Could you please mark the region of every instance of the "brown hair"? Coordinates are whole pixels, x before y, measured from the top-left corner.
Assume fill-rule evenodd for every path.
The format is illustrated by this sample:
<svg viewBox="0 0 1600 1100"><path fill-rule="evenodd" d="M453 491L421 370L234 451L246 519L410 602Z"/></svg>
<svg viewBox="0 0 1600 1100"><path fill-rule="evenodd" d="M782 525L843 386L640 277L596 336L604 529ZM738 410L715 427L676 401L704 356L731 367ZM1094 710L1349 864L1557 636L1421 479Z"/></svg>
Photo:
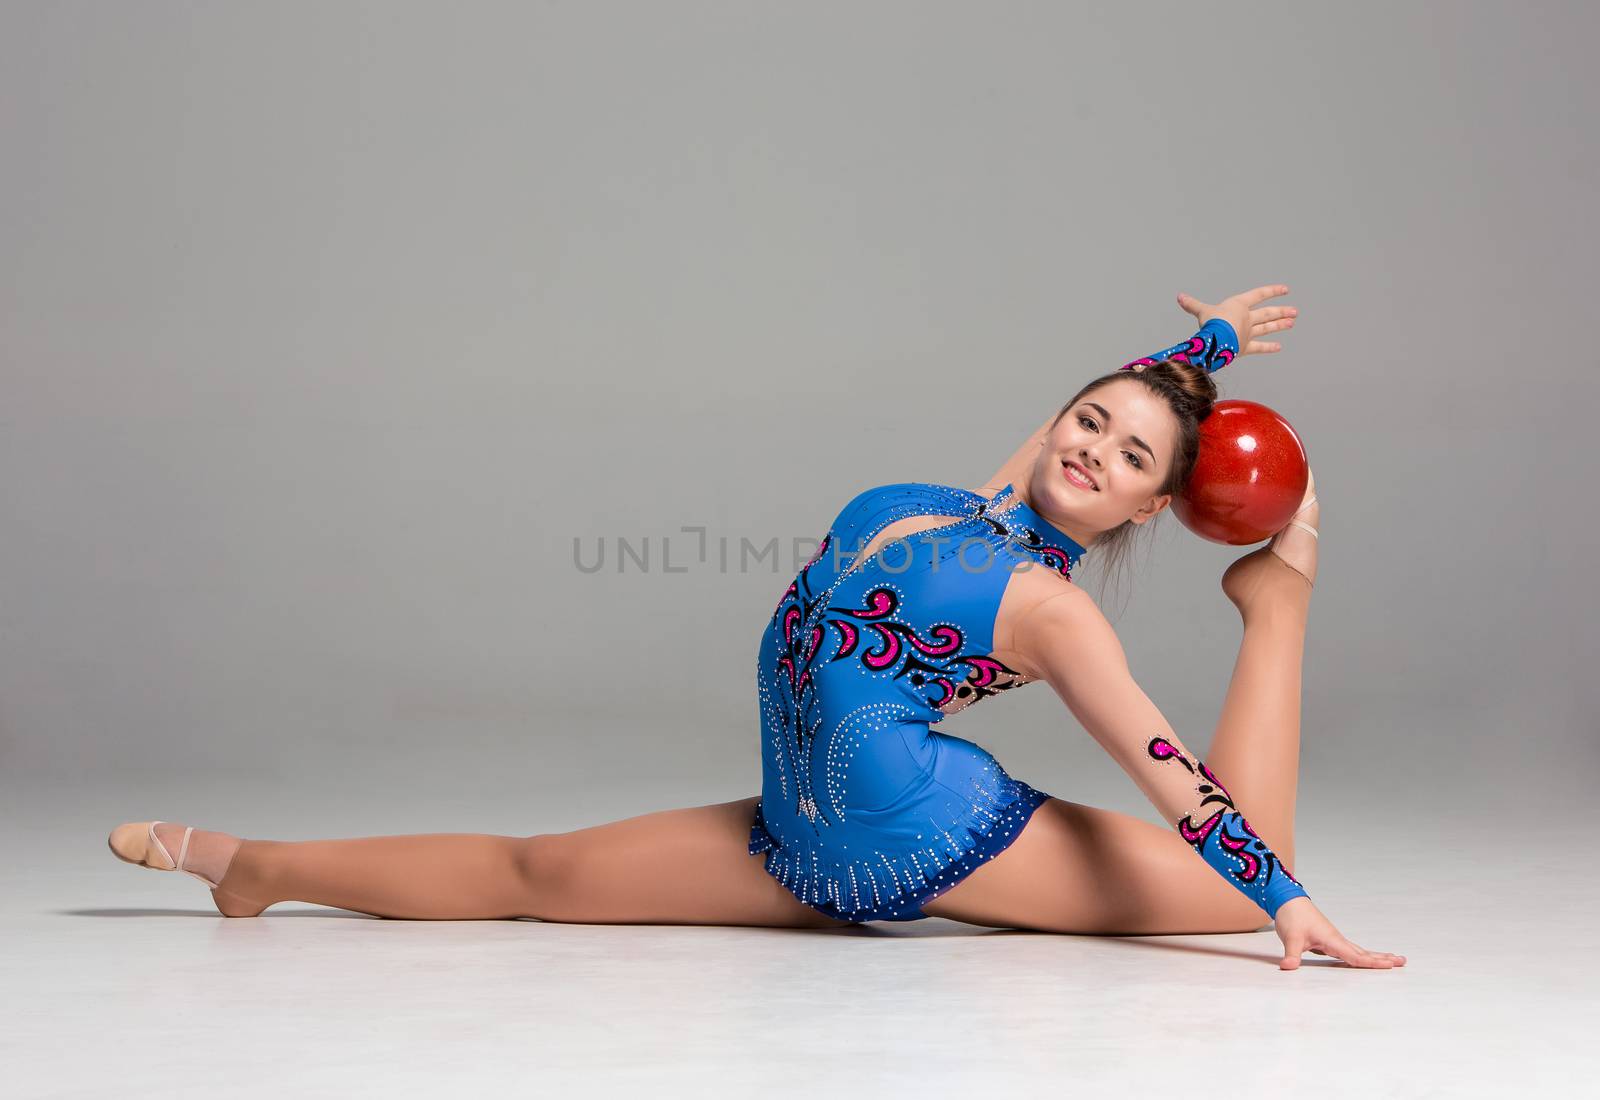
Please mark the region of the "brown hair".
<svg viewBox="0 0 1600 1100"><path fill-rule="evenodd" d="M1131 369L1121 369L1104 374L1088 383L1062 407L1052 422L1052 426L1074 406L1095 391L1113 382L1129 378L1142 384L1167 402L1178 422L1177 451L1157 494L1179 494L1185 488L1193 471L1200 447L1199 425L1210 413L1217 398L1218 390L1209 372L1201 367L1174 358ZM1101 571L1100 586L1103 595L1107 579L1114 572L1119 575L1124 571L1139 526L1130 519L1098 536L1091 547Z"/></svg>

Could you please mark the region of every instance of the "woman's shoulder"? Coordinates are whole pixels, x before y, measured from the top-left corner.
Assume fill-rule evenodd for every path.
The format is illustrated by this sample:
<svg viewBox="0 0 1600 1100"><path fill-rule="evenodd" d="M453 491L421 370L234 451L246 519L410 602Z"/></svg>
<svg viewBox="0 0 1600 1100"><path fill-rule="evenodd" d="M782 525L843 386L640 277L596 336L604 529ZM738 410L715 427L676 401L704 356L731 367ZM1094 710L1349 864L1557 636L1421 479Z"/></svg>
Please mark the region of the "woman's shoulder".
<svg viewBox="0 0 1600 1100"><path fill-rule="evenodd" d="M1008 662L1034 679L1047 678L1044 669L1064 655L1076 654L1082 645L1103 646L1108 636L1115 642L1115 633L1094 599L1083 588L1053 570L1044 568L1018 571L1010 578L995 629L997 646L1007 649L1015 659Z"/></svg>

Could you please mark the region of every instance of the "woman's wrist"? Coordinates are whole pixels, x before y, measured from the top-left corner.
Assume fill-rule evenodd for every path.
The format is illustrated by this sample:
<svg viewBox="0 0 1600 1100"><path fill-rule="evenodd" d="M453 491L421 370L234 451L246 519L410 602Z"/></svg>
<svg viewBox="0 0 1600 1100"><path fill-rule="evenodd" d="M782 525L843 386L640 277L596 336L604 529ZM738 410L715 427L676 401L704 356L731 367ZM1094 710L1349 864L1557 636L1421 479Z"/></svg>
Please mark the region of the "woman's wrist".
<svg viewBox="0 0 1600 1100"><path fill-rule="evenodd" d="M1275 920L1287 910L1291 916L1309 907L1311 910L1315 910L1315 905L1307 895L1300 894L1280 902L1272 916Z"/></svg>
<svg viewBox="0 0 1600 1100"><path fill-rule="evenodd" d="M1207 319L1201 326L1202 330L1211 329L1216 333L1219 344L1236 354L1239 350L1240 345L1238 332L1233 323L1221 315L1217 315Z"/></svg>

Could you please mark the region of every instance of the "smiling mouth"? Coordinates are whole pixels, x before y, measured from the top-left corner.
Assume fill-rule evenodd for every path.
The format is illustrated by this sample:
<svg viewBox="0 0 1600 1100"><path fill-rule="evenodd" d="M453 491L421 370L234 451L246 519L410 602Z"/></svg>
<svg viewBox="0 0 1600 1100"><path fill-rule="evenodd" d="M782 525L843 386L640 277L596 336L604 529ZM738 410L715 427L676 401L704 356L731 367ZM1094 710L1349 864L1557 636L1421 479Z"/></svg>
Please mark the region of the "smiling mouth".
<svg viewBox="0 0 1600 1100"><path fill-rule="evenodd" d="M1068 482L1079 488L1090 491L1100 491L1094 480L1082 466L1069 460L1061 460L1064 474Z"/></svg>

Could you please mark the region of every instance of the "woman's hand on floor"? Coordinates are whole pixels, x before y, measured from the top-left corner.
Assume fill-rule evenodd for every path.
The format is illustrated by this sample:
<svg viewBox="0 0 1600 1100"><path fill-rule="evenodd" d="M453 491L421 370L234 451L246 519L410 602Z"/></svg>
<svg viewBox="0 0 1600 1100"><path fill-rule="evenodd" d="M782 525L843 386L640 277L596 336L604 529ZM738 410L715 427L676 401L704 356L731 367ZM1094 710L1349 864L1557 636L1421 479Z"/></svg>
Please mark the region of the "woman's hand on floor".
<svg viewBox="0 0 1600 1100"><path fill-rule="evenodd" d="M1307 951L1339 959L1354 968L1390 968L1405 965L1405 956L1390 953L1369 951L1347 940L1306 896L1291 898L1278 908L1275 918L1275 930L1284 944L1285 956L1280 962L1280 970L1294 970L1299 968L1302 954Z"/></svg>
<svg viewBox="0 0 1600 1100"><path fill-rule="evenodd" d="M1282 284L1262 286L1234 295L1214 305L1205 303L1185 293L1177 294L1178 304L1202 325L1211 319L1220 317L1232 326L1239 341L1239 355L1278 352L1282 347L1277 341L1263 341L1260 337L1292 327L1299 310L1290 306L1261 306L1262 301L1288 293L1288 287Z"/></svg>

